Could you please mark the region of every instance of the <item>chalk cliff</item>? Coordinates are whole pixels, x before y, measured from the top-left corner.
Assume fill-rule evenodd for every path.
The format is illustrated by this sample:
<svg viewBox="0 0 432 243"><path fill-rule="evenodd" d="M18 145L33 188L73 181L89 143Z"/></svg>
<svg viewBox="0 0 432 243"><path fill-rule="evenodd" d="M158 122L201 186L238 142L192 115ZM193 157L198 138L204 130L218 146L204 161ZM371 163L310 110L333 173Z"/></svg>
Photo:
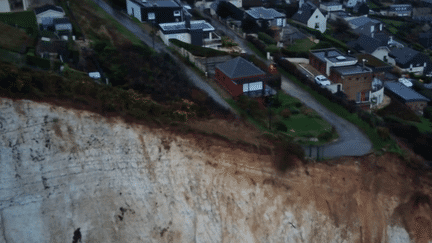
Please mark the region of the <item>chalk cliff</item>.
<svg viewBox="0 0 432 243"><path fill-rule="evenodd" d="M398 158L392 155L343 158L324 164L308 164L283 174L275 173L271 166L271 156L250 153L211 138L174 134L165 129L159 129L125 123L119 119L108 119L96 114L27 101L0 99L0 243L45 242L77 242L79 236L85 242L288 242L427 242L432 239L431 184L427 178L417 176L402 166Z"/></svg>

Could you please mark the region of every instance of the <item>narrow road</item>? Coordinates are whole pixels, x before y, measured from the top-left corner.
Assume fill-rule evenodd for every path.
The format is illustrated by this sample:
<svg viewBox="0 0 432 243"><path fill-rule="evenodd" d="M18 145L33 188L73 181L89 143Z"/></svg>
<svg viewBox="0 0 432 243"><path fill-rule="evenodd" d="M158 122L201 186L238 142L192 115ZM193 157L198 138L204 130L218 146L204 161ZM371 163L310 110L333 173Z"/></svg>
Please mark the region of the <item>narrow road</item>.
<svg viewBox="0 0 432 243"><path fill-rule="evenodd" d="M282 75L282 90L288 94L300 100L301 102L317 112L325 120L335 127L337 132L339 135L339 139L335 142L321 146L319 153L320 153L320 157L333 158L344 156L359 156L364 155L372 151L372 144L367 137L361 130L351 123L331 112L326 107L322 105L312 96L286 77ZM248 54L255 54L246 44L247 41L240 37L229 28L227 28L226 34L240 45ZM212 19L212 25L217 29L225 30L225 25L216 20ZM313 147L311 157L317 157L317 149ZM265 61L268 65L271 62L258 56L257 56L260 60ZM310 151L308 147L304 147L307 157ZM204 16L206 14L201 11Z"/></svg>
<svg viewBox="0 0 432 243"><path fill-rule="evenodd" d="M170 55L176 62L181 70L184 70L186 75L195 86L205 92L219 104L223 107L231 111L236 115L236 111L223 99L220 96L215 90L198 75L189 67L184 64L178 57L171 53L163 43L161 43L155 39L154 46L155 51L159 53L166 53ZM141 40L147 45L152 48L153 42L152 38L149 33L147 33L139 26L130 19L118 11L114 9L102 0L92 0L97 4L105 11L109 14L116 20L137 36Z"/></svg>

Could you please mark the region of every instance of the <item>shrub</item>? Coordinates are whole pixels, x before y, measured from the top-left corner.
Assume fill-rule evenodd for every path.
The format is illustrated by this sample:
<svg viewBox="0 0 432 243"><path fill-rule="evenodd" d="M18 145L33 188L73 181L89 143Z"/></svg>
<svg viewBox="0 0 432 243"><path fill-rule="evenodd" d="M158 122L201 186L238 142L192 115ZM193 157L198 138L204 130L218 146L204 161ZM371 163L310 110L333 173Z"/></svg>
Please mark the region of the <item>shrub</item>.
<svg viewBox="0 0 432 243"><path fill-rule="evenodd" d="M386 140L390 138L390 132L388 128L386 127L377 127L377 132L380 138L384 140Z"/></svg>
<svg viewBox="0 0 432 243"><path fill-rule="evenodd" d="M278 121L274 123L274 127L277 131L286 132L287 132L288 128L287 127L283 122L279 121Z"/></svg>
<svg viewBox="0 0 432 243"><path fill-rule="evenodd" d="M424 117L428 119L432 119L432 107L430 106L429 106L425 108L424 111Z"/></svg>
<svg viewBox="0 0 432 243"><path fill-rule="evenodd" d="M268 45L274 44L273 45L277 43L272 37L267 34L263 32L259 32L258 34L258 38Z"/></svg>
<svg viewBox="0 0 432 243"><path fill-rule="evenodd" d="M291 115L291 111L288 109L287 108L283 109L280 113L280 115L284 118L289 118Z"/></svg>
<svg viewBox="0 0 432 243"><path fill-rule="evenodd" d="M318 134L318 139L322 141L327 141L331 139L332 137L332 132L328 131L327 131L325 132L324 132L319 135Z"/></svg>
<svg viewBox="0 0 432 243"><path fill-rule="evenodd" d="M291 114L296 115L296 114L300 114L300 110L296 108L290 108L290 110Z"/></svg>
<svg viewBox="0 0 432 243"><path fill-rule="evenodd" d="M302 147L299 145L292 142L286 141L282 141L278 143L277 143L275 147L275 152L274 165L277 170L281 172L285 172L286 170L294 168L296 166L296 162L294 158L292 157L296 157L303 161L305 154L305 153Z"/></svg>
<svg viewBox="0 0 432 243"><path fill-rule="evenodd" d="M276 53L280 52L280 48L275 45L271 45L269 46L264 50L267 52L269 52L273 54Z"/></svg>

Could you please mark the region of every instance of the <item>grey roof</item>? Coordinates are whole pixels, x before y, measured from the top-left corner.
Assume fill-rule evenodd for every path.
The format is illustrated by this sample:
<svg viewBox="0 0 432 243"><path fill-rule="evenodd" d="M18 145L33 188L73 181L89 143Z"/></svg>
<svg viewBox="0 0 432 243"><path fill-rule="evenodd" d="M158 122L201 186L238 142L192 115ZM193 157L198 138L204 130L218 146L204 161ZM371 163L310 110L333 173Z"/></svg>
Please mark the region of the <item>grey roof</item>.
<svg viewBox="0 0 432 243"><path fill-rule="evenodd" d="M389 8L390 11L401 12L408 12L412 11L412 5L408 4L393 4L395 5L391 5Z"/></svg>
<svg viewBox="0 0 432 243"><path fill-rule="evenodd" d="M362 65L356 64L354 65L338 67L333 67L331 68L342 75L351 75L363 73L369 73L373 70L367 67L363 68Z"/></svg>
<svg viewBox="0 0 432 243"><path fill-rule="evenodd" d="M419 52L415 50L408 47L403 47L405 48L396 48L392 50L389 54L392 57L396 59L396 62L403 65L409 63Z"/></svg>
<svg viewBox="0 0 432 243"><path fill-rule="evenodd" d="M139 0L130 0L134 3L146 8L155 7L181 7L180 5L173 1L168 0L154 1L155 0L147 1L143 2Z"/></svg>
<svg viewBox="0 0 432 243"><path fill-rule="evenodd" d="M253 64L241 57L237 57L224 63L216 65L217 68L230 78L237 78L246 77L265 74L265 72L264 72Z"/></svg>
<svg viewBox="0 0 432 243"><path fill-rule="evenodd" d="M377 49L380 47L385 46L387 46L386 44L384 45L382 43L379 39L372 38L371 36L365 35L361 35L357 40L347 43L348 46L358 51L363 51L367 53L372 53Z"/></svg>
<svg viewBox="0 0 432 243"><path fill-rule="evenodd" d="M42 6L38 8L35 8L34 11L36 15L49 10L58 11L56 12L64 13L63 9L61 7L53 5L48 4L43 6Z"/></svg>
<svg viewBox="0 0 432 243"><path fill-rule="evenodd" d="M185 22L184 21L182 22L165 23L159 24L159 25L163 32L164 31L176 31L183 30L186 32L187 30ZM201 29L204 31L213 31L215 30L213 26L204 20L198 20L196 21L190 21L191 27L192 30L196 30Z"/></svg>
<svg viewBox="0 0 432 243"><path fill-rule="evenodd" d="M317 7L312 3L308 2L305 2L302 6L292 18L293 20L306 24L309 19Z"/></svg>
<svg viewBox="0 0 432 243"><path fill-rule="evenodd" d="M407 87L399 82L395 81L390 81L392 82L386 82L384 83L384 87L401 98L405 101L407 102L412 101L425 101L429 102L430 100L422 95Z"/></svg>
<svg viewBox="0 0 432 243"><path fill-rule="evenodd" d="M324 2L319 4L322 4L320 5L329 6L338 6L343 5L341 3L337 2Z"/></svg>
<svg viewBox="0 0 432 243"><path fill-rule="evenodd" d="M377 23L381 23L380 21L366 17L360 17L347 21L350 23L355 26L354 29L362 26L370 22L377 24Z"/></svg>
<svg viewBox="0 0 432 243"><path fill-rule="evenodd" d="M65 24L69 23L69 24L71 23L68 18L56 18L58 19L54 19L53 22L54 25L59 24Z"/></svg>
<svg viewBox="0 0 432 243"><path fill-rule="evenodd" d="M284 18L286 15L275 10L271 8L257 7L246 10L246 14L247 13L252 17L256 19L272 19L282 17Z"/></svg>
<svg viewBox="0 0 432 243"><path fill-rule="evenodd" d="M326 62L326 59L334 63L341 62L353 61L357 60L355 57L349 56L343 53L337 49L335 48L327 48L329 49L324 49L314 50L310 52L314 55L319 59L324 62ZM326 57L326 53L327 51L327 55ZM344 57L342 58L339 57Z"/></svg>

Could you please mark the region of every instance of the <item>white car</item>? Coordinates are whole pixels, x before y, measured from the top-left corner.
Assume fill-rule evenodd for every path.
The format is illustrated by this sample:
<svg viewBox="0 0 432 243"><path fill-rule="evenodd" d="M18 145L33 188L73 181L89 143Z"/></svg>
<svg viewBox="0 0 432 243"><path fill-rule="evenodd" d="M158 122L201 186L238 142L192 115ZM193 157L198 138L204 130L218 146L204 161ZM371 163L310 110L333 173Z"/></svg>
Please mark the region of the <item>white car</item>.
<svg viewBox="0 0 432 243"><path fill-rule="evenodd" d="M405 78L399 78L399 82L406 86L407 87L412 87L413 85L411 81Z"/></svg>
<svg viewBox="0 0 432 243"><path fill-rule="evenodd" d="M329 80L323 75L319 75L315 77L315 82L321 86L322 87L326 86L331 84Z"/></svg>

